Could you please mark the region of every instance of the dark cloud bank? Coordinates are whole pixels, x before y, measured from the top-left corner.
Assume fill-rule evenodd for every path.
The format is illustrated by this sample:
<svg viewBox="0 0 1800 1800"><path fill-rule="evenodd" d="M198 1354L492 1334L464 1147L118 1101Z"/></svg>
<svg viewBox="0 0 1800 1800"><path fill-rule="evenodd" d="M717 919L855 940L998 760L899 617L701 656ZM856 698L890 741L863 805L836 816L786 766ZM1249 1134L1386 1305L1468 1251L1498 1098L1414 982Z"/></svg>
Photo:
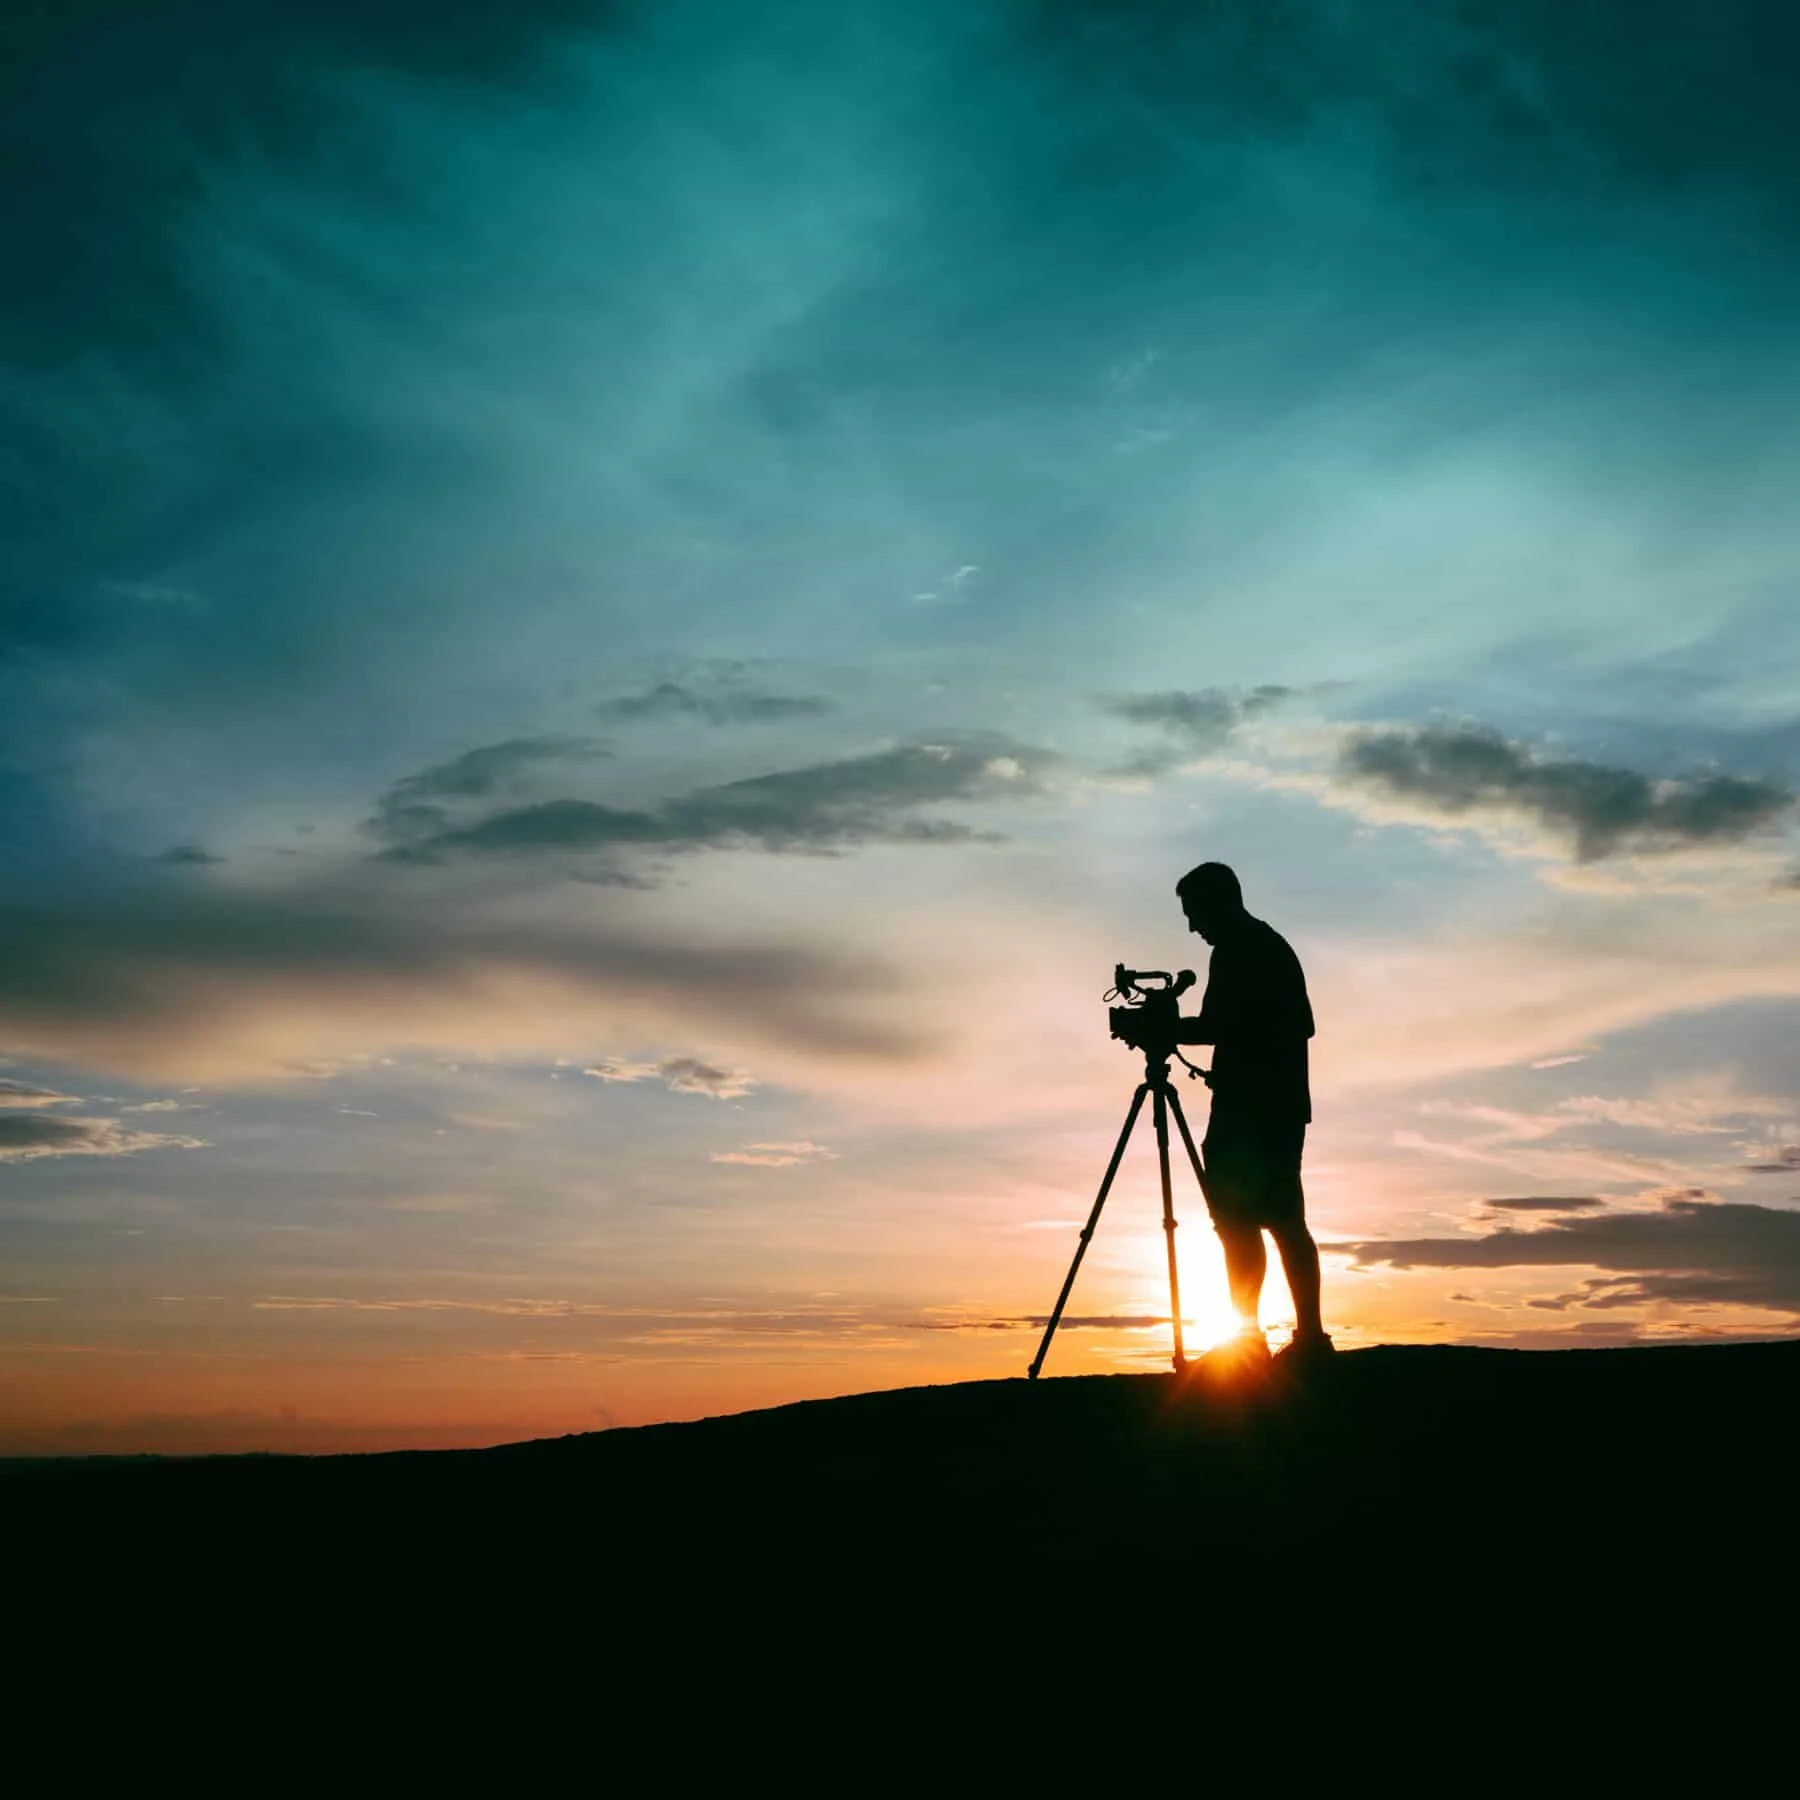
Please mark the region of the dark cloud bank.
<svg viewBox="0 0 1800 1800"><path fill-rule="evenodd" d="M791 942L696 942L596 916L577 925L494 921L442 885L420 894L394 864L580 855L591 879L644 887L656 873L654 858L711 849L834 854L873 844L929 846L996 843L999 833L932 809L1039 796L1052 756L996 735L917 742L709 786L636 810L582 798L520 799L533 786L608 755L598 740L579 737L519 738L474 748L393 784L367 826L386 845L370 865L282 891L223 883L194 868L151 863L157 871L30 903L0 904L0 1042L138 1066L159 1053L257 1035L260 1014L390 1006L397 1036L437 1009L475 1006L494 983L520 978L566 989L588 1006L612 996L655 1010L720 1018L765 1040L808 1052L893 1059L918 1053L922 1035L895 1007L891 975L854 958ZM743 1091L737 1072L675 1062L658 1071L673 1087L724 1096Z"/></svg>
<svg viewBox="0 0 1800 1800"><path fill-rule="evenodd" d="M1624 853L1656 854L1737 841L1784 823L1795 811L1796 791L1786 780L1704 771L1662 780L1637 770L1575 758L1551 758L1488 727L1464 724L1353 728L1339 755L1333 776L1343 786L1402 799L1453 820L1476 814L1525 814L1569 842L1578 861L1593 861ZM1157 734L1161 742L1129 759L1112 772L1137 778L1165 775L1185 762L1222 750L1245 723L1294 696L1290 688L1269 684L1250 689L1169 690L1103 697L1097 704L1112 716Z"/></svg>
<svg viewBox="0 0 1800 1800"><path fill-rule="evenodd" d="M624 808L585 798L554 798L494 811L465 822L427 796L442 793L438 770L410 778L389 791L370 825L389 842L382 854L387 860L429 862L447 858L692 852L709 849L831 853L871 844L937 845L997 842L999 834L964 822L920 813L921 808L1022 798L1040 793L1052 758L1047 753L996 735L928 743L918 742L701 788L645 808Z"/></svg>
<svg viewBox="0 0 1800 1800"><path fill-rule="evenodd" d="M1786 818L1794 806L1795 792L1786 784L1713 772L1660 781L1635 770L1576 759L1550 759L1493 731L1473 726L1430 726L1414 729L1367 729L1354 732L1340 755L1337 777L1350 786L1400 798L1456 819L1477 813L1522 812L1570 841L1578 861L1591 861L1622 853L1665 853L1698 846L1739 841Z"/></svg>
<svg viewBox="0 0 1800 1800"><path fill-rule="evenodd" d="M1491 1198L1484 1202L1485 1207L1506 1212L1525 1213L1567 1213L1600 1208L1606 1203L1593 1196L1524 1196L1505 1198Z"/></svg>
<svg viewBox="0 0 1800 1800"><path fill-rule="evenodd" d="M493 983L521 977L567 993L570 1006L599 1007L609 999L723 1021L774 1043L833 1056L905 1057L921 1048L917 1030L896 1014L891 977L862 960L788 942L686 942L597 918L580 925L493 921L465 915L445 896L426 909L375 884L277 893L183 884L122 887L55 905L0 905L0 1042L34 1053L83 1056L118 1066L172 1067L192 1050L245 1038L255 1061L280 1060L279 1040L264 1031L291 1008L302 1020L324 1011L382 1009L398 1042L443 1008L486 1008Z"/></svg>
<svg viewBox="0 0 1800 1800"><path fill-rule="evenodd" d="M1558 1216L1531 1230L1505 1226L1481 1236L1361 1242L1343 1245L1359 1266L1386 1265L1400 1270L1527 1267L1590 1267L1609 1272L1574 1292L1530 1304L1557 1311L1573 1306L1616 1308L1656 1301L1762 1307L1800 1315L1800 1210L1676 1197L1652 1212L1601 1212L1593 1200L1567 1203L1582 1209L1579 1216Z"/></svg>
<svg viewBox="0 0 1800 1800"><path fill-rule="evenodd" d="M398 841L443 830L450 819L445 803L489 800L504 794L547 767L560 767L577 760L608 757L611 753L599 740L567 736L545 736L513 739L471 749L395 783L380 800L373 827L381 836Z"/></svg>

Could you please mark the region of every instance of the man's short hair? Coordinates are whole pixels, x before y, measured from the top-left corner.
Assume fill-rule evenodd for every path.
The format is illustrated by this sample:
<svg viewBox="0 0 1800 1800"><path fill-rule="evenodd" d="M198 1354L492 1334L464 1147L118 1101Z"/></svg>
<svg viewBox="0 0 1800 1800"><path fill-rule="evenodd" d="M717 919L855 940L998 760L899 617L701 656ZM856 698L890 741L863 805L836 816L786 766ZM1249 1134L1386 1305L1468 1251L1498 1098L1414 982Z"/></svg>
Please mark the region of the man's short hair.
<svg viewBox="0 0 1800 1800"><path fill-rule="evenodd" d="M1233 869L1220 862L1205 862L1189 870L1178 882L1176 888L1177 896L1185 900L1189 895L1218 904L1223 903L1242 909L1243 899L1240 882Z"/></svg>

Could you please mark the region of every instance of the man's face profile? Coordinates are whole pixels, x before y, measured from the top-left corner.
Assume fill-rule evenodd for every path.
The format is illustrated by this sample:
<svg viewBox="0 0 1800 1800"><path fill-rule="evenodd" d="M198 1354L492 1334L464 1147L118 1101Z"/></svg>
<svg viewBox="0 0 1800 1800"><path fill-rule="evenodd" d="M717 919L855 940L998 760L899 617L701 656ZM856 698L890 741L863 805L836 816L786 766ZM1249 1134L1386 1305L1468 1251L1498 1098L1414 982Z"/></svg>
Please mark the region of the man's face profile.
<svg viewBox="0 0 1800 1800"><path fill-rule="evenodd" d="M1222 921L1220 909L1215 901L1211 903L1205 898L1190 892L1181 897L1181 903L1190 930L1200 935L1210 944L1214 943Z"/></svg>
<svg viewBox="0 0 1800 1800"><path fill-rule="evenodd" d="M1224 865L1209 863L1190 870L1175 889L1190 929L1212 946L1231 932L1244 913L1240 890L1234 872Z"/></svg>

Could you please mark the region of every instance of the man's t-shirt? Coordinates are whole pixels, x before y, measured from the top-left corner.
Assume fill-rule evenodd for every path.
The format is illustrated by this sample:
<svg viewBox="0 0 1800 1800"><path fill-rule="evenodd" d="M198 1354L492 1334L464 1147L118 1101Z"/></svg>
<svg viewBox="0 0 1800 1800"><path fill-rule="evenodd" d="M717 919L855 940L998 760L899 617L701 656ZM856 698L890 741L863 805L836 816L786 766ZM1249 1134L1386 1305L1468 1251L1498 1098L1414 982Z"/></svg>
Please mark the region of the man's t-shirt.
<svg viewBox="0 0 1800 1800"><path fill-rule="evenodd" d="M1181 1041L1214 1044L1210 1081L1214 1113L1249 1114L1272 1121L1303 1123L1311 1120L1307 1043L1316 1030L1300 962L1285 938L1263 921L1245 913L1241 923L1217 941L1212 950L1208 981L1198 1017L1185 1023Z"/></svg>

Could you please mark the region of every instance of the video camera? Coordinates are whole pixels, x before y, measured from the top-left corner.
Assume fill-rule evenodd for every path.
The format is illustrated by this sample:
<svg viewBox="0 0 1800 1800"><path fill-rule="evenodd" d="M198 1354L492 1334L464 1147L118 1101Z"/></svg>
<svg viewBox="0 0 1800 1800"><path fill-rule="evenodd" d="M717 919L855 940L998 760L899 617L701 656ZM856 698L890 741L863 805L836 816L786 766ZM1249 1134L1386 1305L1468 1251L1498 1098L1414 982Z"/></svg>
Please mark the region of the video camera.
<svg viewBox="0 0 1800 1800"><path fill-rule="evenodd" d="M1120 1003L1109 1007L1111 1035L1156 1060L1178 1054L1179 998L1196 980L1193 970L1183 970L1172 976L1166 971L1138 971L1116 964L1114 985L1103 998Z"/></svg>

